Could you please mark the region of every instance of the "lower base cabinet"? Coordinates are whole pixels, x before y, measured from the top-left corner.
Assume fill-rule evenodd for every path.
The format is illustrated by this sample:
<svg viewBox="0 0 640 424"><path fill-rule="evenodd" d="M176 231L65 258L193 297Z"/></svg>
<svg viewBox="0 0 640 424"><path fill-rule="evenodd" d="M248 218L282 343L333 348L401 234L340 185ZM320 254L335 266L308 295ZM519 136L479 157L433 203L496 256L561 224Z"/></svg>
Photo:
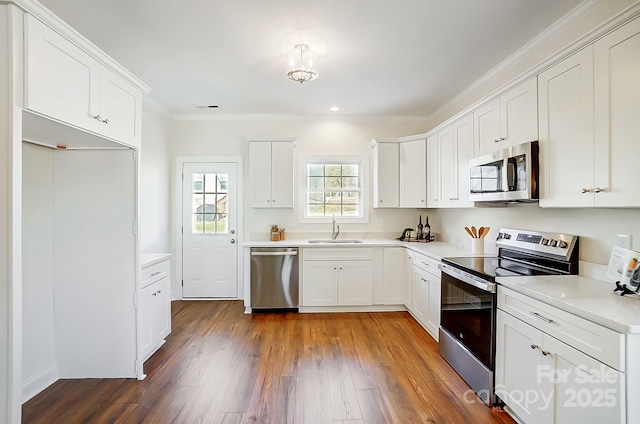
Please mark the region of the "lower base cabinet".
<svg viewBox="0 0 640 424"><path fill-rule="evenodd" d="M496 378L496 393L513 412L526 424L573 423L626 423L625 374L544 332L540 329L500 309L497 313Z"/></svg>
<svg viewBox="0 0 640 424"><path fill-rule="evenodd" d="M439 334L441 303L441 283L440 272L438 268L439 261L429 258L424 255L413 252L413 281L412 304L410 310L414 316L427 330L437 342L439 338Z"/></svg>
<svg viewBox="0 0 640 424"><path fill-rule="evenodd" d="M143 279L139 302L140 314L140 323L139 327L143 359L145 361L163 345L166 337L171 333L171 307L169 259L156 265L147 268L143 268L142 273Z"/></svg>

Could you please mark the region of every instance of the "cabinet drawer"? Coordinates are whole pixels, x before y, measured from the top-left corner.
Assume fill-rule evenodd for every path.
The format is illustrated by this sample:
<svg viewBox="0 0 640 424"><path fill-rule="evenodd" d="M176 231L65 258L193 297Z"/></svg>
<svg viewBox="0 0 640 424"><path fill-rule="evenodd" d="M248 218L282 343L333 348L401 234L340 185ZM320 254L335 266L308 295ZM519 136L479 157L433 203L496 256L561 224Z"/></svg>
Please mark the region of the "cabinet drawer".
<svg viewBox="0 0 640 424"><path fill-rule="evenodd" d="M507 288L499 286L498 291L498 308L514 316L546 333L616 369L625 372L625 340L624 335L575 315Z"/></svg>
<svg viewBox="0 0 640 424"><path fill-rule="evenodd" d="M413 264L418 267L438 277L440 276L440 270L438 267L441 262L425 255L413 251Z"/></svg>
<svg viewBox="0 0 640 424"><path fill-rule="evenodd" d="M167 260L162 262L142 269L141 274L141 287L145 287L165 277L169 276L170 272L170 264L169 260Z"/></svg>
<svg viewBox="0 0 640 424"><path fill-rule="evenodd" d="M373 248L306 248L303 252L304 260L373 260Z"/></svg>

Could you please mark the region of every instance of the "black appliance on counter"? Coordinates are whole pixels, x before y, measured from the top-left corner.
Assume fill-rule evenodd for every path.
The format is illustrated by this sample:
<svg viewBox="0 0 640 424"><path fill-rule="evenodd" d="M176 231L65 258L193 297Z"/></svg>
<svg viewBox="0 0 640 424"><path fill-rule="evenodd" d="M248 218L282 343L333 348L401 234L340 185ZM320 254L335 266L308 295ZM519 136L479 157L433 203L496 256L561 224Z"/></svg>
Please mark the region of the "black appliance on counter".
<svg viewBox="0 0 640 424"><path fill-rule="evenodd" d="M578 237L570 235L545 233L524 230L500 229L495 243L499 248L497 257L459 257L443 258L440 266L442 273L441 296L441 322L439 336L439 352L486 404L493 405L495 401L494 384L496 337L497 289L496 276L524 276L578 274Z"/></svg>

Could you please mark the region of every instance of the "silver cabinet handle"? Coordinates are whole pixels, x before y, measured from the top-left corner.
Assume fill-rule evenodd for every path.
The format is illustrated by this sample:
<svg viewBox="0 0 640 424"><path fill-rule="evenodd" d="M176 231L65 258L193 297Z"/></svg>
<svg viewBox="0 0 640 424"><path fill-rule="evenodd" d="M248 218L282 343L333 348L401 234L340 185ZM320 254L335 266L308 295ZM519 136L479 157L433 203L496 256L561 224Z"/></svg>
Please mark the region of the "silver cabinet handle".
<svg viewBox="0 0 640 424"><path fill-rule="evenodd" d="M150 277L153 277L160 274L161 272L162 271L157 271L155 272L151 274L150 273Z"/></svg>
<svg viewBox="0 0 640 424"><path fill-rule="evenodd" d="M530 312L530 315L534 316L534 317L547 323L553 323L554 321L545 317L541 315L536 312Z"/></svg>

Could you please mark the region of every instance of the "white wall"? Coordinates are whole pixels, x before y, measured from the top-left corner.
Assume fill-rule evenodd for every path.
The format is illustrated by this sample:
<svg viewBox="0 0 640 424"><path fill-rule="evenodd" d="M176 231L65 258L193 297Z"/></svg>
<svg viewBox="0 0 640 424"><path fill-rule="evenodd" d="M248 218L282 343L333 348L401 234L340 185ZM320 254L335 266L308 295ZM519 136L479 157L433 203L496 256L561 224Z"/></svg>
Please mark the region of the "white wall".
<svg viewBox="0 0 640 424"><path fill-rule="evenodd" d="M240 156L244 157L245 205L249 202L248 172L250 165L248 155L248 137L275 137L279 136L298 137L293 160L297 162L300 156L330 154L365 155L370 158L370 173L372 169L372 150L368 143L375 137L397 137L403 135L421 133L426 129L425 121L414 119L371 118L367 119L328 116L288 118L266 116L262 119L249 117L245 119L238 117L232 119L200 120L177 117L173 126L172 163L179 156ZM288 233L294 236L296 232L331 232L329 224L297 224L297 209L261 209L245 206L244 211L245 238L268 237L269 224L277 224L286 228ZM341 232L385 232L400 233L405 227L417 224L418 216L416 210L370 209L368 224L341 224Z"/></svg>
<svg viewBox="0 0 640 424"><path fill-rule="evenodd" d="M433 210L429 213L432 230L444 234L445 240L453 243L470 246L471 239L465 231L463 226L490 226L491 230L485 241L485 251L489 253L496 252L494 241L500 227L566 233L580 236L580 260L607 265L617 234L632 234L633 250L640 250L640 226L638 222L640 209L604 209L600 208L566 209L554 209L540 208L536 205L518 205L501 208L447 209Z"/></svg>
<svg viewBox="0 0 640 424"><path fill-rule="evenodd" d="M552 36L545 38L543 42L537 40L514 54L483 77L435 113L429 117L430 128L434 127L513 80L537 67L568 46L591 32L638 1L634 0L617 0L591 1L587 0L580 7L585 9L581 11L576 10L572 13L579 12L581 17L568 25L562 24L559 31L551 31Z"/></svg>
<svg viewBox="0 0 640 424"><path fill-rule="evenodd" d="M169 187L170 189L171 160L169 155L170 149L170 131L171 119L169 115L159 104L146 95L143 99L142 142L140 165L139 202L140 224L139 223L141 241L140 252L145 253L161 253L170 252L170 220L171 212Z"/></svg>
<svg viewBox="0 0 640 424"><path fill-rule="evenodd" d="M22 313L23 357L22 373L23 383L23 402L57 379L55 348L53 262L54 251L53 216L53 150L23 142L23 220L22 224L23 248L23 277L22 281L23 291Z"/></svg>

